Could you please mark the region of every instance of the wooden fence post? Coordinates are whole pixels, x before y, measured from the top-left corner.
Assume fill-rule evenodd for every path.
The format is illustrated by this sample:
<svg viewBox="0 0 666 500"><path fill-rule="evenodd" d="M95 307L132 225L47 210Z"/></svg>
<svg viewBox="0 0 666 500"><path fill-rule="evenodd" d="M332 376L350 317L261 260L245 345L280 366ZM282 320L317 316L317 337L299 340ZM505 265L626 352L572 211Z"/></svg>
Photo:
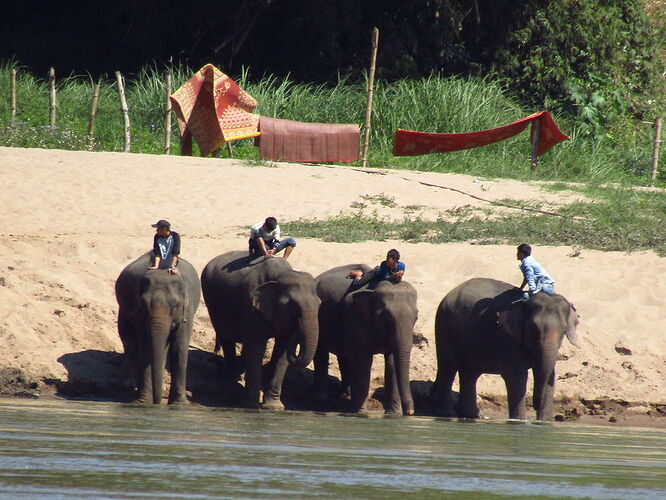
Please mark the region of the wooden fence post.
<svg viewBox="0 0 666 500"><path fill-rule="evenodd" d="M169 68L166 75L166 83L165 87L166 91L165 116L165 121L164 152L166 155L170 155L171 141L171 128L172 118L171 113L172 107L170 99L172 84L172 78L171 69Z"/></svg>
<svg viewBox="0 0 666 500"><path fill-rule="evenodd" d="M531 146L531 169L533 174L536 173L537 166L538 160L537 152L539 141L540 123L541 119L539 117L533 121L532 129Z"/></svg>
<svg viewBox="0 0 666 500"><path fill-rule="evenodd" d="M50 116L49 123L50 127L55 127L56 123L56 111L57 103L56 99L55 76L55 71L52 66L49 71L49 78L50 100Z"/></svg>
<svg viewBox="0 0 666 500"><path fill-rule="evenodd" d="M372 33L372 48L368 82L367 100L365 121L364 138L362 162L362 167L367 167L367 162L371 124L372 103L374 88L374 82L378 44L379 30L375 26Z"/></svg>
<svg viewBox="0 0 666 500"><path fill-rule="evenodd" d="M126 100L125 96L125 92L122 75L118 70L115 73L117 81L121 107L122 112L124 121L124 152L130 152L130 122L128 109Z"/></svg>
<svg viewBox="0 0 666 500"><path fill-rule="evenodd" d="M94 127L98 102L99 95L101 86L99 82L94 85L89 118L88 121L88 129L87 133L88 141L88 149L92 150L94 146Z"/></svg>
<svg viewBox="0 0 666 500"><path fill-rule="evenodd" d="M658 172L659 154L661 140L661 136L662 118L657 118L654 123L655 127L655 136L653 146L652 165L650 175L650 181L649 185L650 187L654 186L654 183Z"/></svg>
<svg viewBox="0 0 666 500"><path fill-rule="evenodd" d="M17 70L13 67L10 74L10 108L11 114L10 123L13 128L16 123L17 106L16 103L16 82Z"/></svg>

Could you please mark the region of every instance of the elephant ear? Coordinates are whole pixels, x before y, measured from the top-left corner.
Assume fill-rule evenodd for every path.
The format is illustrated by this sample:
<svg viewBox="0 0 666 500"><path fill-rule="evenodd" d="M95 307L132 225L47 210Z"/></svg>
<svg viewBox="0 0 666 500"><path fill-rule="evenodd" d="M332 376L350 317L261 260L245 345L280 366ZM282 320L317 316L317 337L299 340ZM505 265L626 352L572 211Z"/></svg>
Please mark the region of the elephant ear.
<svg viewBox="0 0 666 500"><path fill-rule="evenodd" d="M356 318L360 318L363 323L369 328L371 325L371 311L370 302L374 293L372 290L362 290L354 293L349 296L349 300L351 301L351 309Z"/></svg>
<svg viewBox="0 0 666 500"><path fill-rule="evenodd" d="M565 330L565 334L570 343L576 347L580 347L578 340L576 329L580 321L580 316L572 303L569 303L569 311L567 323L567 327Z"/></svg>
<svg viewBox="0 0 666 500"><path fill-rule="evenodd" d="M277 296L277 291L278 285L276 281L268 281L257 288L252 297L252 306L270 323L272 323L274 315Z"/></svg>
<svg viewBox="0 0 666 500"><path fill-rule="evenodd" d="M527 314L526 309L526 304L521 301L515 303L508 309L500 311L497 314L498 324L503 331L514 339L517 343L524 344L524 326Z"/></svg>

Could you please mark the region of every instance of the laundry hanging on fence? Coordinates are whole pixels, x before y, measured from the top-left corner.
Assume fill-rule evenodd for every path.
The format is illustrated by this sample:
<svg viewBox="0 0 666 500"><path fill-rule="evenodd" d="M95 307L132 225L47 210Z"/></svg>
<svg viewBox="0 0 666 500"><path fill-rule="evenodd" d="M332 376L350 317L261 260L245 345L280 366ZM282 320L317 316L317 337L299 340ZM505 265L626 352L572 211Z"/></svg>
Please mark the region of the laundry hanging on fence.
<svg viewBox="0 0 666 500"><path fill-rule="evenodd" d="M491 144L511 137L521 132L532 122L532 136L535 120L540 120L536 154L541 155L556 144L570 138L561 132L548 111L541 111L505 126L482 131L466 133L425 133L399 129L395 133L394 137L393 152L394 156L413 156L433 153L450 152L479 147Z"/></svg>
<svg viewBox="0 0 666 500"><path fill-rule="evenodd" d="M337 124L307 123L267 117L262 116L259 123L260 135L254 139L260 150L260 157L267 160L301 162L330 162L334 161L351 162L358 160L360 155L359 148L360 131L357 124Z"/></svg>
<svg viewBox="0 0 666 500"><path fill-rule="evenodd" d="M224 142L258 136L259 115L252 113L258 103L233 80L211 64L207 64L169 97L177 117L181 136L181 154L192 154L191 142L193 137L199 147L202 156L206 156L220 147Z"/></svg>

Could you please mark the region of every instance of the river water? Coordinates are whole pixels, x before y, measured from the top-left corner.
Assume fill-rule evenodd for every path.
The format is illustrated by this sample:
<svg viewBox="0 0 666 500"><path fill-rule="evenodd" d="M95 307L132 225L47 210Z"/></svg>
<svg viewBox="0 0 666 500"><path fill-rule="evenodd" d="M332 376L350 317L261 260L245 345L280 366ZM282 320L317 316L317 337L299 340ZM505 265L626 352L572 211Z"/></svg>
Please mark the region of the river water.
<svg viewBox="0 0 666 500"><path fill-rule="evenodd" d="M571 498L666 499L666 430L495 421L457 421L425 417L358 416L304 412L262 412L198 407L174 408L85 401L0 399L0 496L10 498L303 498L312 497L349 498Z"/></svg>

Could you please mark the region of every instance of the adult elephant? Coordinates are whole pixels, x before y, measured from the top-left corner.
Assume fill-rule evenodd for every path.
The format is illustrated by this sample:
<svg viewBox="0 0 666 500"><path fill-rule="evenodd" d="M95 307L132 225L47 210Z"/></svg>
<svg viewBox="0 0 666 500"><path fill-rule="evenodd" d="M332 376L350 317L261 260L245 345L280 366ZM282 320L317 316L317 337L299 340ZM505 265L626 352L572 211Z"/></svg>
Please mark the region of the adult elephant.
<svg viewBox="0 0 666 500"><path fill-rule="evenodd" d="M437 310L435 328L438 369L434 390L436 401L436 413L443 416L477 418L476 385L479 376L485 373L502 375L506 385L510 419L525 419L525 400L528 370L532 369L534 378L533 405L539 420L551 420L557 355L564 336L573 344L577 345L576 329L579 314L562 295L535 294L527 301L520 301L522 294L510 284L493 279L477 278L465 282L455 288L444 297ZM459 374L460 389L457 414L453 406L451 389L456 373Z"/></svg>
<svg viewBox="0 0 666 500"><path fill-rule="evenodd" d="M327 384L329 352L337 356L341 373L343 386L350 384L353 411L365 411L369 389L373 354L385 354L385 390L387 397L386 413L414 414L414 405L410 387L409 372L411 351L413 344L413 329L418 316L416 291L412 285L405 281L394 283L387 281L371 282L356 290L350 290L351 281L345 277L353 270L368 272L370 268L364 265L355 264L337 267L323 273L316 278L317 292L322 301L319 314L320 340L315 358L315 393L321 394L326 391Z"/></svg>
<svg viewBox="0 0 666 500"><path fill-rule="evenodd" d="M262 364L268 339L274 337L275 341L272 358L272 371L269 384L264 393L262 407L272 409L284 409L280 399L283 378L289 364L300 367L306 367L314 357L319 335L317 317L320 301L316 293L314 280L309 273L294 271L286 259L277 257L262 257L252 260L246 252L229 252L216 257L207 264L202 273L202 290L216 334L216 353L221 346L225 359L234 370L237 363L235 343L242 344L245 369L246 406L259 406ZM296 351L300 344L298 356Z"/></svg>
<svg viewBox="0 0 666 500"><path fill-rule="evenodd" d="M161 403L165 365L168 354L171 374L171 382L168 403L187 403L186 390L186 373L193 318L200 300L200 284L198 275L192 265L182 258L178 262L179 274L170 274L166 269L147 270L151 263L152 251L143 255L123 269L115 283L115 292L119 307L117 327L125 352L136 373L138 390L137 401L157 404Z"/></svg>

